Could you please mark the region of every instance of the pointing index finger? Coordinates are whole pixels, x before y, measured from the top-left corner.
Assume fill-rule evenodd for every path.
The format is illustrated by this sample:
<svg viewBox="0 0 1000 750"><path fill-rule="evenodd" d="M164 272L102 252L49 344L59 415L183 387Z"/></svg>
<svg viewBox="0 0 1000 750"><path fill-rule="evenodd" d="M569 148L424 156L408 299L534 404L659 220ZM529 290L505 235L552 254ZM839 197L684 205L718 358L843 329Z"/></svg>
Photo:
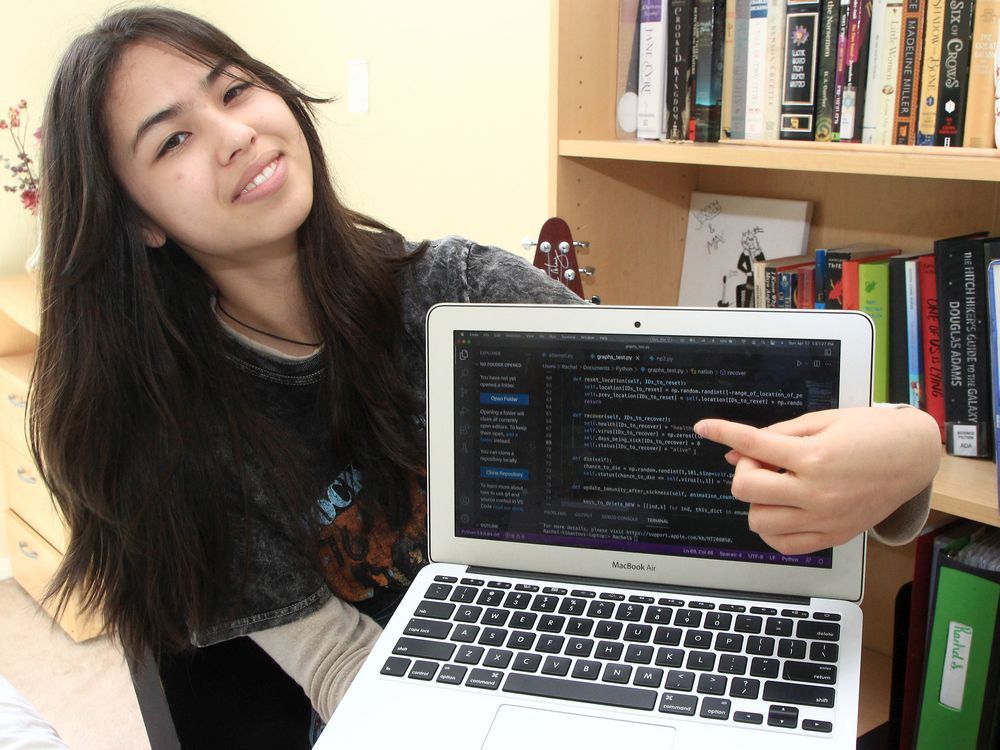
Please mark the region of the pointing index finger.
<svg viewBox="0 0 1000 750"><path fill-rule="evenodd" d="M784 468L791 469L801 445L798 438L721 419L704 419L695 424L693 428L696 434L702 437L728 446L743 455L762 463Z"/></svg>

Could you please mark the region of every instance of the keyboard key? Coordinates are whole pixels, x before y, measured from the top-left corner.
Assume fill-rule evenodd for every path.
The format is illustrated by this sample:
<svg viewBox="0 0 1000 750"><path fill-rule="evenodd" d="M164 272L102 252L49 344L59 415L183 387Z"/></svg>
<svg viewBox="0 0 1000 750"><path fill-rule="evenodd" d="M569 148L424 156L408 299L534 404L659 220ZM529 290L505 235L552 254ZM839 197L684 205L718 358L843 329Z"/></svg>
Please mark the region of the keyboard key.
<svg viewBox="0 0 1000 750"><path fill-rule="evenodd" d="M624 640L628 642L639 643L648 643L652 635L652 625L632 624L625 631L624 636Z"/></svg>
<svg viewBox="0 0 1000 750"><path fill-rule="evenodd" d="M523 630L529 630L533 628L538 616L534 613L521 611L522 612L515 612L509 623L510 627L513 628Z"/></svg>
<svg viewBox="0 0 1000 750"><path fill-rule="evenodd" d="M461 684L467 672L467 667L460 666L452 664L446 664L442 666L436 682L448 684Z"/></svg>
<svg viewBox="0 0 1000 750"><path fill-rule="evenodd" d="M680 628L660 626L655 630L653 642L658 645L676 646L680 644L682 632Z"/></svg>
<svg viewBox="0 0 1000 750"><path fill-rule="evenodd" d="M743 650L744 636L739 634L729 633L718 633L715 640L715 650L725 652L738 653Z"/></svg>
<svg viewBox="0 0 1000 750"><path fill-rule="evenodd" d="M733 719L735 722L761 725L763 722L763 715L758 713L741 711L735 711L733 714Z"/></svg>
<svg viewBox="0 0 1000 750"><path fill-rule="evenodd" d="M707 610L714 610L716 605L714 603L705 601L688 601L688 606L692 608Z"/></svg>
<svg viewBox="0 0 1000 750"><path fill-rule="evenodd" d="M435 659L445 661L450 660L456 648L454 644L404 637L400 637L392 652L397 655L404 655L416 658Z"/></svg>
<svg viewBox="0 0 1000 750"><path fill-rule="evenodd" d="M661 606L674 607L681 607L685 606L685 602L681 600L677 599L667 598L660 598L657 603Z"/></svg>
<svg viewBox="0 0 1000 750"><path fill-rule="evenodd" d="M741 655L725 654L720 656L718 671L729 674L743 675L747 673L748 657Z"/></svg>
<svg viewBox="0 0 1000 750"><path fill-rule="evenodd" d="M623 623L610 620L602 620L597 623L594 632L594 637L609 639L616 639L620 637L623 629Z"/></svg>
<svg viewBox="0 0 1000 750"><path fill-rule="evenodd" d="M601 594L600 595L600 599L604 600L613 601L624 601L626 597L624 594L613 592L606 592Z"/></svg>
<svg viewBox="0 0 1000 750"><path fill-rule="evenodd" d="M480 661L485 651L484 647L476 646L464 646L459 648L457 655L455 657L456 662L464 664L479 664Z"/></svg>
<svg viewBox="0 0 1000 750"><path fill-rule="evenodd" d="M518 591L512 591L506 597L503 606L510 609L518 610L527 609L530 603L532 598L529 593Z"/></svg>
<svg viewBox="0 0 1000 750"><path fill-rule="evenodd" d="M594 646L594 641L590 639L578 638L570 638L567 644L565 651L565 655L581 658L587 658L591 656Z"/></svg>
<svg viewBox="0 0 1000 750"><path fill-rule="evenodd" d="M760 656L769 656L773 655L775 647L775 640L769 637L755 636L749 636L747 639L747 645L746 650L748 654Z"/></svg>
<svg viewBox="0 0 1000 750"><path fill-rule="evenodd" d="M578 659L574 664L572 674L573 677L579 679L596 680L600 673L602 664L600 662L582 659Z"/></svg>
<svg viewBox="0 0 1000 750"><path fill-rule="evenodd" d="M538 612L553 612L558 605L560 597L543 594L535 597L530 606L530 610Z"/></svg>
<svg viewBox="0 0 1000 750"><path fill-rule="evenodd" d="M637 686L658 688L662 685L664 673L662 669L650 667L637 667L633 684Z"/></svg>
<svg viewBox="0 0 1000 750"><path fill-rule="evenodd" d="M706 614L704 626L709 629L716 630L727 630L731 627L732 619L732 614L721 612L712 612Z"/></svg>
<svg viewBox="0 0 1000 750"><path fill-rule="evenodd" d="M662 625L669 624L673 611L671 608L667 607L652 606L647 608L644 621L648 623Z"/></svg>
<svg viewBox="0 0 1000 750"><path fill-rule="evenodd" d="M490 581L488 585L493 588L498 589L508 590L512 588L512 584L510 582Z"/></svg>
<svg viewBox="0 0 1000 750"><path fill-rule="evenodd" d="M697 610L685 609L681 609L677 611L673 624L682 626L695 628L700 627L702 620L703 613Z"/></svg>
<svg viewBox="0 0 1000 750"><path fill-rule="evenodd" d="M724 695L727 686L728 678L720 675L712 674L701 674L698 679L697 690L698 693L714 695Z"/></svg>
<svg viewBox="0 0 1000 750"><path fill-rule="evenodd" d="M693 689L695 678L695 674L691 672L676 670L668 670L666 678L665 687L672 690L680 690L689 692Z"/></svg>
<svg viewBox="0 0 1000 750"><path fill-rule="evenodd" d="M698 651L690 651L688 655L686 666L689 669L693 669L701 671L709 671L714 670L716 661L716 654L712 652Z"/></svg>
<svg viewBox="0 0 1000 750"><path fill-rule="evenodd" d="M457 625L452 633L451 640L463 643L471 643L475 641L479 634L480 628L474 625Z"/></svg>
<svg viewBox="0 0 1000 750"><path fill-rule="evenodd" d="M539 591L539 586L532 584L520 584L515 584L515 591L522 591L532 593Z"/></svg>
<svg viewBox="0 0 1000 750"><path fill-rule="evenodd" d="M503 591L492 589L485 589L480 592L480 594L477 600L477 604L492 607L500 606L503 600Z"/></svg>
<svg viewBox="0 0 1000 750"><path fill-rule="evenodd" d="M609 618L613 616L615 606L613 602L600 600L596 600L591 602L587 610L587 616L597 618Z"/></svg>
<svg viewBox="0 0 1000 750"><path fill-rule="evenodd" d="M756 657L751 660L750 675L754 677L775 678L778 676L780 662L776 659Z"/></svg>
<svg viewBox="0 0 1000 750"><path fill-rule="evenodd" d="M423 681L429 681L433 679L438 667L438 663L421 660L417 660L407 675L409 679L415 679Z"/></svg>
<svg viewBox="0 0 1000 750"><path fill-rule="evenodd" d="M404 676L411 663L410 659L399 657L388 657L380 672L382 675L395 676Z"/></svg>
<svg viewBox="0 0 1000 750"><path fill-rule="evenodd" d="M806 611L785 609L780 612L783 617L800 618L808 618L810 614Z"/></svg>
<svg viewBox="0 0 1000 750"><path fill-rule="evenodd" d="M769 681L764 683L763 699L767 701L800 705L832 708L835 704L835 690L829 687L798 683L793 683Z"/></svg>
<svg viewBox="0 0 1000 750"><path fill-rule="evenodd" d="M793 620L786 618L768 618L765 627L765 634L772 636L783 636L785 637L793 635Z"/></svg>
<svg viewBox="0 0 1000 750"><path fill-rule="evenodd" d="M554 633L560 633L565 623L565 618L557 615L546 615L541 617L536 628L541 632Z"/></svg>
<svg viewBox="0 0 1000 750"><path fill-rule="evenodd" d="M644 611L644 607L640 605L626 602L622 602L617 608L615 616L616 620L627 622L638 622L641 618Z"/></svg>
<svg viewBox="0 0 1000 750"><path fill-rule="evenodd" d="M734 697L752 700L757 699L760 691L760 683L758 680L741 677L734 677L731 683L729 695Z"/></svg>
<svg viewBox="0 0 1000 750"><path fill-rule="evenodd" d="M478 592L477 588L465 586L457 586L449 599L454 602L465 603L470 603L474 601Z"/></svg>
<svg viewBox="0 0 1000 750"><path fill-rule="evenodd" d="M508 631L504 629L488 627L483 629L482 633L478 641L479 644L489 646L499 646L504 644L508 635Z"/></svg>
<svg viewBox="0 0 1000 750"><path fill-rule="evenodd" d="M536 638L536 634L528 631L512 631L507 641L507 647L512 649L523 650L530 650L534 644Z"/></svg>
<svg viewBox="0 0 1000 750"><path fill-rule="evenodd" d="M839 657L839 645L827 642L815 642L810 645L809 654L809 660L827 662L836 662Z"/></svg>
<svg viewBox="0 0 1000 750"><path fill-rule="evenodd" d="M484 612L481 622L484 625L500 627L505 625L510 614L508 610L493 608L489 608Z"/></svg>
<svg viewBox="0 0 1000 750"><path fill-rule="evenodd" d="M459 622L466 622L470 623L477 622L483 611L481 607L475 606L464 606L459 608L455 615L454 619Z"/></svg>
<svg viewBox="0 0 1000 750"><path fill-rule="evenodd" d="M539 638L536 650L545 653L561 653L565 640L564 636L550 635L544 635Z"/></svg>
<svg viewBox="0 0 1000 750"><path fill-rule="evenodd" d="M773 608L756 606L753 606L749 608L751 614L760 615L777 616L777 610Z"/></svg>
<svg viewBox="0 0 1000 750"><path fill-rule="evenodd" d="M616 661L620 659L624 649L624 644L613 641L599 641L594 653L595 658L612 661Z"/></svg>
<svg viewBox="0 0 1000 750"><path fill-rule="evenodd" d="M627 600L630 602L642 604L653 604L655 601L654 597L649 596L635 595L630 595Z"/></svg>
<svg viewBox="0 0 1000 750"><path fill-rule="evenodd" d="M723 698L707 697L702 700L702 707L699 715L704 718L710 718L720 720L725 720L729 718L731 707L731 701Z"/></svg>
<svg viewBox="0 0 1000 750"><path fill-rule="evenodd" d="M568 673L572 660L566 657L550 656L545 659L542 668L542 673L547 675L564 676Z"/></svg>
<svg viewBox="0 0 1000 750"><path fill-rule="evenodd" d="M571 591L571 597L593 598L596 596L596 592L589 590L584 590L576 589Z"/></svg>
<svg viewBox="0 0 1000 750"><path fill-rule="evenodd" d="M536 672L541 664L542 655L535 653L518 653L515 657L511 666L515 671L532 672Z"/></svg>
<svg viewBox="0 0 1000 750"><path fill-rule="evenodd" d="M437 575L434 577L434 581L445 583L457 583L458 579L456 577L444 575Z"/></svg>
<svg viewBox="0 0 1000 750"><path fill-rule="evenodd" d="M444 639L448 637L452 627L450 623L416 618L412 618L404 629L406 635L426 637L436 639Z"/></svg>
<svg viewBox="0 0 1000 750"><path fill-rule="evenodd" d="M567 635L585 636L589 636L593 630L594 622L592 619L572 617L568 622L565 631Z"/></svg>
<svg viewBox="0 0 1000 750"><path fill-rule="evenodd" d="M814 621L799 621L796 631L796 637L816 640L835 641L839 640L840 636L840 625L832 622Z"/></svg>
<svg viewBox="0 0 1000 750"><path fill-rule="evenodd" d="M648 664L653 660L654 647L645 645L633 644L628 646L625 657L625 661L631 663Z"/></svg>
<svg viewBox="0 0 1000 750"><path fill-rule="evenodd" d="M432 583L425 594L425 598L433 600L446 600L452 591L452 586L450 585L438 583Z"/></svg>
<svg viewBox="0 0 1000 750"><path fill-rule="evenodd" d="M504 684L503 691L508 692L592 703L609 706L652 710L656 704L658 694L655 690L613 685L605 683L595 684L580 680L562 680L527 674L511 673Z"/></svg>
<svg viewBox="0 0 1000 750"><path fill-rule="evenodd" d="M782 658L799 659L804 659L806 655L806 642L801 640L781 639L778 643L778 650L777 655Z"/></svg>
<svg viewBox="0 0 1000 750"><path fill-rule="evenodd" d="M740 613L746 612L746 607L742 605L728 604L721 604L719 608L722 611Z"/></svg>
<svg viewBox="0 0 1000 750"><path fill-rule="evenodd" d="M564 596L568 593L567 589L559 587L544 587L542 590L543 593L553 595L559 597Z"/></svg>
<svg viewBox="0 0 1000 750"><path fill-rule="evenodd" d="M837 676L837 666L830 664L788 661L784 665L782 679L814 683L835 684Z"/></svg>
<svg viewBox="0 0 1000 750"><path fill-rule="evenodd" d="M788 728L795 728L798 723L798 709L793 707L785 706L772 706L769 710L767 722L769 726Z"/></svg>
<svg viewBox="0 0 1000 750"><path fill-rule="evenodd" d="M690 630L686 632L684 642L685 647L693 649L710 649L712 644L713 636L709 631L701 630Z"/></svg>
<svg viewBox="0 0 1000 750"><path fill-rule="evenodd" d="M482 663L484 667L499 669L504 669L508 667L513 656L513 652L505 649L494 649L487 651L485 658Z"/></svg>
<svg viewBox="0 0 1000 750"><path fill-rule="evenodd" d="M560 614L569 615L579 615L585 613L587 602L585 599L575 598L564 598L558 610Z"/></svg>
<svg viewBox="0 0 1000 750"><path fill-rule="evenodd" d="M802 730L827 733L832 733L833 726L831 722L827 721L821 721L809 719L804 719L802 722Z"/></svg>
<svg viewBox="0 0 1000 750"><path fill-rule="evenodd" d="M477 668L472 670L466 682L467 686L493 690L498 689L504 674L502 671Z"/></svg>
<svg viewBox="0 0 1000 750"><path fill-rule="evenodd" d="M692 695L686 695L666 692L662 695L658 710L664 713L689 716L694 716L697 708L698 698Z"/></svg>
<svg viewBox="0 0 1000 750"><path fill-rule="evenodd" d="M602 680L608 682L619 684L628 684L630 680L633 667L628 665L620 664L606 664Z"/></svg>
<svg viewBox="0 0 1000 750"><path fill-rule="evenodd" d="M655 661L657 666L672 667L682 667L685 654L684 650L671 648L662 647L657 650Z"/></svg>
<svg viewBox="0 0 1000 750"><path fill-rule="evenodd" d="M435 601L423 601L416 607L415 614L420 617L436 619L450 619L456 608L454 604Z"/></svg>
<svg viewBox="0 0 1000 750"><path fill-rule="evenodd" d="M818 620L831 621L841 621L841 615L836 613L820 612L815 612L813 615L814 619Z"/></svg>
<svg viewBox="0 0 1000 750"><path fill-rule="evenodd" d="M736 618L735 629L737 632L757 634L761 632L763 622L763 618L759 616L749 615L738 615Z"/></svg>
<svg viewBox="0 0 1000 750"><path fill-rule="evenodd" d="M462 578L460 582L464 585L479 587L485 586L485 582L483 579L469 578Z"/></svg>

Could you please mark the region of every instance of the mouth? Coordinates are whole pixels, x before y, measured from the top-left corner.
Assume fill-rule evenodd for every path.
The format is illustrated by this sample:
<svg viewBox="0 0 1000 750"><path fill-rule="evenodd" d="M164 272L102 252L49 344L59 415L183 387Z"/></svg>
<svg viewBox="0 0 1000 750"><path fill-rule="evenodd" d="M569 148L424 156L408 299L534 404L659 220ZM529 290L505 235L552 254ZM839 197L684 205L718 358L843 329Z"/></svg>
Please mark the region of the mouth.
<svg viewBox="0 0 1000 750"><path fill-rule="evenodd" d="M241 189L240 194L246 194L251 192L268 181L275 173L278 162L278 158L275 159L269 163Z"/></svg>

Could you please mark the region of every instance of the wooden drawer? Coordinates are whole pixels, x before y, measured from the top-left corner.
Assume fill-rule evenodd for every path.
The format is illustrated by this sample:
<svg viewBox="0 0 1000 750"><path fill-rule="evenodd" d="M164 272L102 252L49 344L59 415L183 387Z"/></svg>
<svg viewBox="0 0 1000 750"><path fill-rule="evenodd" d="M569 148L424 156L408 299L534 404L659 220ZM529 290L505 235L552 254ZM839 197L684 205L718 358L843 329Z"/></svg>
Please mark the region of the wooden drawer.
<svg viewBox="0 0 1000 750"><path fill-rule="evenodd" d="M36 531L61 553L66 552L69 533L62 519L36 469L31 461L5 444L0 444L0 452L7 503L10 509L14 511Z"/></svg>
<svg viewBox="0 0 1000 750"><path fill-rule="evenodd" d="M5 512L6 533L11 555L11 565L14 578L31 597L40 603L50 580L56 571L62 559L62 555L42 538L13 511L9 510ZM77 600L74 595L58 623L72 639L79 642L99 635L103 625L98 618L82 614ZM52 616L55 610L55 603L49 602L41 605Z"/></svg>
<svg viewBox="0 0 1000 750"><path fill-rule="evenodd" d="M0 441L8 443L27 455L28 451L26 433L26 402L33 357L30 353L0 357Z"/></svg>

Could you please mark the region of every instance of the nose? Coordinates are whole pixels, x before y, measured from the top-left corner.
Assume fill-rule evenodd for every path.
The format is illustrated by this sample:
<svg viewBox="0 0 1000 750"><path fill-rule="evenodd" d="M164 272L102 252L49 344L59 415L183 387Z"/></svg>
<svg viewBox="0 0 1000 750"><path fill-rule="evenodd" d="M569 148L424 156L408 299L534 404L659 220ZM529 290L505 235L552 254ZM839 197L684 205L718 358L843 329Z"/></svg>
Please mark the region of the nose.
<svg viewBox="0 0 1000 750"><path fill-rule="evenodd" d="M254 144L257 136L256 130L250 125L236 118L222 116L217 153L219 163L224 166L229 164L248 148Z"/></svg>

